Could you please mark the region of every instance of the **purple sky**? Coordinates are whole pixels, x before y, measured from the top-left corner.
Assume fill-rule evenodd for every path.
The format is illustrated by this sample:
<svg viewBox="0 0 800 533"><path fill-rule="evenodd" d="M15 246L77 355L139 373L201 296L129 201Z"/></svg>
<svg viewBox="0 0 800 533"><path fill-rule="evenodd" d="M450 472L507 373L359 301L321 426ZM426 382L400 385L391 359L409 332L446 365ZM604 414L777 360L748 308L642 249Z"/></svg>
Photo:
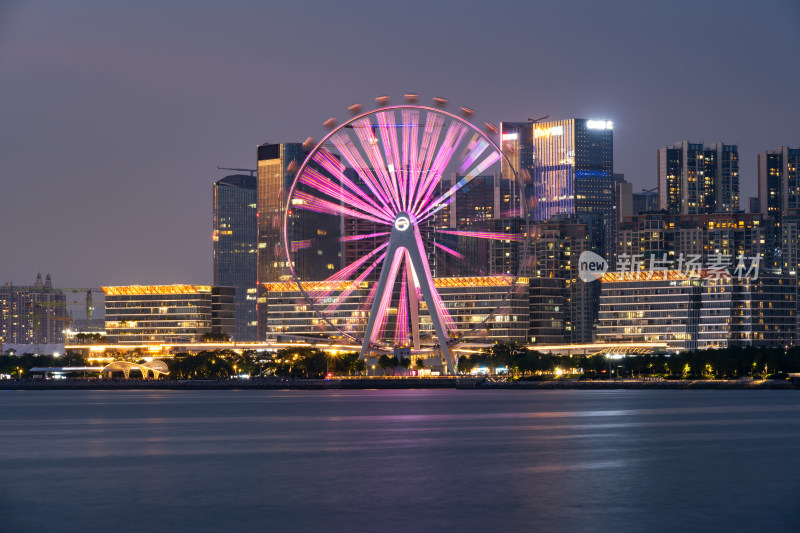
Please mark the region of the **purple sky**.
<svg viewBox="0 0 800 533"><path fill-rule="evenodd" d="M609 119L615 123L615 172L624 172L637 188L656 186L656 148L683 139L740 144L742 199L755 194L756 153L780 145L800 146L800 5L796 1L542 2L461 1L456 9L430 1L406 1L382 8L382 2L106 1L45 2L5 0L0 5L0 282L32 283L37 271L53 273L55 285L77 287L107 284L211 282L211 183L226 174L215 166L255 167L256 144L318 138L328 116L346 117L346 107L388 93L398 102L404 91L449 98L454 108L463 105L476 109L475 122L518 121L549 114L552 119L577 117Z"/></svg>

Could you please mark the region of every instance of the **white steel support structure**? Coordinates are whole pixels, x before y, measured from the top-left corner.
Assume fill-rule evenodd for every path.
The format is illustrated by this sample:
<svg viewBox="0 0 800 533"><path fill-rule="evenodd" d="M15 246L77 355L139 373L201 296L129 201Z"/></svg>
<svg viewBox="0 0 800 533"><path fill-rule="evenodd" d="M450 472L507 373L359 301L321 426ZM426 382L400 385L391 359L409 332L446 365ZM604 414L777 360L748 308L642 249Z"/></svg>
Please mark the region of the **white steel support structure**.
<svg viewBox="0 0 800 533"><path fill-rule="evenodd" d="M361 349L361 359L366 359L370 352L370 346L378 333L376 327L381 324L390 304L396 276L401 265L405 264L407 271L407 287L411 312L411 321L412 337L415 348L420 349L419 310L417 296L417 286L425 301L446 365L447 374L455 374L454 362L448 344L448 337L440 305L434 295L435 287L417 223L408 213L402 212L396 216L390 236L386 255L386 259L383 263L374 299L372 303Z"/></svg>

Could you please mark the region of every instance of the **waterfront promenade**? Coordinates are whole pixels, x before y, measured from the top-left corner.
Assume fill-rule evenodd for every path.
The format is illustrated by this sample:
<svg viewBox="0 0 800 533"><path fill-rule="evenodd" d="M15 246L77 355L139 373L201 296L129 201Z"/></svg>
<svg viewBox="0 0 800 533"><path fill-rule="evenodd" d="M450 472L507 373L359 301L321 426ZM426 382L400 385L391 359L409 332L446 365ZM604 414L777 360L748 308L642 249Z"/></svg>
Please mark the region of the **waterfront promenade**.
<svg viewBox="0 0 800 533"><path fill-rule="evenodd" d="M211 380L182 380L150 379L146 380L124 379L5 380L0 383L0 390L279 390L283 389L314 390L344 389L353 390L376 389L522 389L561 390L568 389L591 390L628 389L760 390L767 389L800 389L800 380L667 380L645 379L574 380L568 379L541 381L528 381L520 380L508 381L468 377L411 378L360 377L356 378L310 379L275 378Z"/></svg>

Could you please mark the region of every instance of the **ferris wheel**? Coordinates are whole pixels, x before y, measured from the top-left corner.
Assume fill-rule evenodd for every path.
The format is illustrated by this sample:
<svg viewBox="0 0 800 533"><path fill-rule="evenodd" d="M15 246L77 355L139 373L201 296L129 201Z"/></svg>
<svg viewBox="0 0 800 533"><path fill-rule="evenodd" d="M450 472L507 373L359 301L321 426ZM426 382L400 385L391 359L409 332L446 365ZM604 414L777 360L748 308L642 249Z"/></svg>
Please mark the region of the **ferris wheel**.
<svg viewBox="0 0 800 533"><path fill-rule="evenodd" d="M512 292L526 253L526 214L523 185L508 158L491 137L497 130L487 124L488 133L480 130L465 118L441 109L442 99L436 99L437 108L413 104L386 105L363 113L358 105L351 108L354 116L341 124L325 123L332 130L318 143L306 141L310 152L298 170L288 195L283 227L283 241L289 269L308 305L337 332L361 344L362 359L372 352L406 348L419 352L440 350L450 373L455 365L449 348L484 327ZM468 293L472 283L486 278L495 280L501 294L496 308L473 313L468 309L475 296ZM473 112L462 107L462 115L470 116Z"/></svg>

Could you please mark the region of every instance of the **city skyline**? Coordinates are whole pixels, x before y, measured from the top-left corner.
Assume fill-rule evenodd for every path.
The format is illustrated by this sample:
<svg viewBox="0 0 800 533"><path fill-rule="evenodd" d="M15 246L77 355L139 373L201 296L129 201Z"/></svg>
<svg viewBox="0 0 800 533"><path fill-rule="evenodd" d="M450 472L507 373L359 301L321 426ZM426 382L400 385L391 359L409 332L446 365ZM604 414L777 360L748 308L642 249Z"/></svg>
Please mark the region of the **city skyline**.
<svg viewBox="0 0 800 533"><path fill-rule="evenodd" d="M77 5L17 4L0 8L0 67L5 71L2 136L7 151L0 164L5 190L0 219L4 229L0 247L5 257L2 280L26 285L36 272L51 272L63 287L137 283L210 283L212 218L208 192L212 183L226 175L217 166L256 168L256 145L266 142L296 142L323 135L322 122L332 115L344 120L348 106L359 102L371 108L375 97L386 93L399 103L404 92L419 92L424 101L436 96L449 97L451 110L463 105L477 110L473 122L522 121L547 115L551 121L576 117L614 121L614 170L633 182L634 191L657 186L657 149L681 141L738 144L740 159L740 202L756 194L757 154L781 146L800 146L800 110L792 104L800 75L788 69L800 40L793 28L800 19L800 7L781 1L753 12L745 2L694 6L691 18L685 9L620 4L583 7L577 15L567 7L469 4L458 11L412 4L391 10L398 24L387 29L379 15L363 6L261 6L239 3L227 10L199 5L188 14L177 6L110 6L88 2ZM403 21L418 20L419 34L401 47ZM383 52L361 44L380 41L382 34L393 41ZM706 65L716 73L695 83L692 73ZM482 31L477 22L507 30L498 37ZM547 23L551 20L569 21L569 39L564 25Z"/></svg>

